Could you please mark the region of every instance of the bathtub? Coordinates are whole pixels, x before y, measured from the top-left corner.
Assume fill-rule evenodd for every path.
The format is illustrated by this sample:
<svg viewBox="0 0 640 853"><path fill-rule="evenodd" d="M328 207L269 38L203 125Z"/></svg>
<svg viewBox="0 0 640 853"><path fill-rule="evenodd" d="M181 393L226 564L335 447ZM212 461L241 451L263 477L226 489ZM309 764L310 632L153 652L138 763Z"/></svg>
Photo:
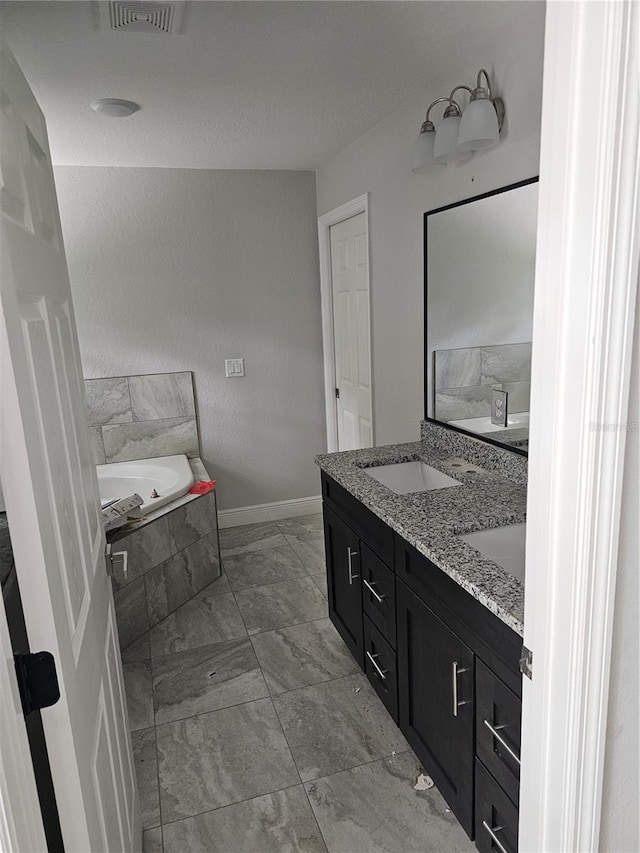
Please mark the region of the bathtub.
<svg viewBox="0 0 640 853"><path fill-rule="evenodd" d="M129 496L136 493L142 497L144 502L140 508L142 515L157 509L186 494L194 482L194 476L188 460L184 454L142 460L119 462L96 466L101 501L103 505L109 501ZM155 491L159 497L151 497Z"/></svg>

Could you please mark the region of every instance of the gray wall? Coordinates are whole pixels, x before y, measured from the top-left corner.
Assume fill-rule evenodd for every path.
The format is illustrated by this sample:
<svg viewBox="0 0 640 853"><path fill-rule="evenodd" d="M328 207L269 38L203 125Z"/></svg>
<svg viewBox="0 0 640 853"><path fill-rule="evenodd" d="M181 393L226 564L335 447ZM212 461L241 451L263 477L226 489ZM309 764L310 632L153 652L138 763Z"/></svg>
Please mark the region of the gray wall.
<svg viewBox="0 0 640 853"><path fill-rule="evenodd" d="M316 180L319 215L365 192L369 192L370 216L372 335L374 395L374 427L377 444L416 439L423 408L423 212L537 175L539 158L544 20L544 3L498 3L486 10L497 17L491 40L457 40L452 36L448 62L426 80L396 111L318 170ZM487 65L506 104L507 120L498 147L477 154L470 161L447 167L437 165L423 174L410 173L411 148L430 101L449 93L455 84L473 81L479 68Z"/></svg>
<svg viewBox="0 0 640 853"><path fill-rule="evenodd" d="M640 297L636 312L634 347L634 363L631 381L631 397L628 417L629 431L627 435L619 557L615 601L611 671L604 777L600 850L604 853L636 853L640 848L640 816L638 810L640 799L639 771L640 767L640 734L639 730L640 706L640 647L638 626L640 617L639 557L640 551L639 529L640 525Z"/></svg>
<svg viewBox="0 0 640 853"><path fill-rule="evenodd" d="M326 448L314 177L310 172L222 171L60 166L55 173L85 374L87 378L193 370L200 424L203 458L211 476L218 480L219 508L224 509L320 494L319 477L312 457ZM245 357L246 378L225 379L224 357Z"/></svg>

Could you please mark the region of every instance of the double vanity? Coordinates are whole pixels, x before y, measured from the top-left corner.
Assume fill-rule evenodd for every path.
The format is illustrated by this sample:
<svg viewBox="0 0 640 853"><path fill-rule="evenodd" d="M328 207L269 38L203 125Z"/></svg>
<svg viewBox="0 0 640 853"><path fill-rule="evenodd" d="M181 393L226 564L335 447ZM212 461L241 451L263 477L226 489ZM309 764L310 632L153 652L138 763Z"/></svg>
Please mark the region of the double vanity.
<svg viewBox="0 0 640 853"><path fill-rule="evenodd" d="M522 635L524 591L524 525L526 498L526 459L431 422L423 422L421 442L323 455L316 460L321 470L330 618L461 824L480 851L517 851Z"/></svg>

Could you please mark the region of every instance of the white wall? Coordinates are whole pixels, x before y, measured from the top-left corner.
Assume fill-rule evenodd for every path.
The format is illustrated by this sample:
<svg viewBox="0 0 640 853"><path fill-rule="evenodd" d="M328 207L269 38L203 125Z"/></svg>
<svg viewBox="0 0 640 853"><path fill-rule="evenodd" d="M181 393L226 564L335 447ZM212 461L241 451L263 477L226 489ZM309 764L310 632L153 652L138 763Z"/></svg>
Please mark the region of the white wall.
<svg viewBox="0 0 640 853"><path fill-rule="evenodd" d="M619 557L616 587L605 761L600 849L604 853L636 853L640 848L640 815L637 808L640 798L640 645L638 628L640 617L640 588L639 584L640 526L640 298L637 303L634 344L634 363L631 379L631 395L628 418L629 431L627 435Z"/></svg>
<svg viewBox="0 0 640 853"><path fill-rule="evenodd" d="M486 14L496 16L491 41L455 39L455 33L444 34L451 42L448 63L444 65L394 113L318 170L316 179L319 215L365 192L370 192L370 224L374 390L374 418L377 444L416 439L423 406L423 215L425 211L536 175L538 170L544 23L544 4L524 2L487 4ZM481 65L488 68L506 105L507 118L500 145L462 164L445 167L436 165L432 171L417 175L409 171L412 146L429 103L437 97L447 95L456 83L471 83Z"/></svg>
<svg viewBox="0 0 640 853"><path fill-rule="evenodd" d="M89 378L140 373L190 370L194 372L204 460L219 483L219 507L224 509L320 494L319 475L312 457L326 449L314 178L310 172L173 170L149 168L56 167L55 172L85 375ZM224 357L245 357L246 379L224 379Z"/></svg>

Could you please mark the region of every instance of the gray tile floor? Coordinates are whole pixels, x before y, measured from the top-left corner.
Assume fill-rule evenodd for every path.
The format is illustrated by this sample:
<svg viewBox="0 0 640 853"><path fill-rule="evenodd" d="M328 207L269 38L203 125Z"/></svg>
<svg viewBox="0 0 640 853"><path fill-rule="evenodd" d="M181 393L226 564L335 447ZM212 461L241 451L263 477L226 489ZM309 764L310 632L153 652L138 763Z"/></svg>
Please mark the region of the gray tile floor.
<svg viewBox="0 0 640 853"><path fill-rule="evenodd" d="M470 851L474 849L436 789L419 793L412 788L421 767L328 619L321 515L314 515L220 531L225 574L123 652L123 666L143 817L145 853L376 853Z"/></svg>

